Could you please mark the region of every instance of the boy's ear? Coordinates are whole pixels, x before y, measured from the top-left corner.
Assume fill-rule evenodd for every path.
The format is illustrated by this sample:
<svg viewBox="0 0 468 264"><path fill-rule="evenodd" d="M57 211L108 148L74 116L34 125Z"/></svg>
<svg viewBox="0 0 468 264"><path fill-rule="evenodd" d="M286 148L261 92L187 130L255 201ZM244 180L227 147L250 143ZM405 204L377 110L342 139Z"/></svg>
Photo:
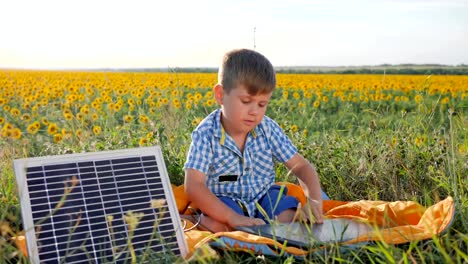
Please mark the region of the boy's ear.
<svg viewBox="0 0 468 264"><path fill-rule="evenodd" d="M224 90L222 85L220 84L216 84L214 88L214 94L216 101L219 105L221 105L223 104L223 100Z"/></svg>

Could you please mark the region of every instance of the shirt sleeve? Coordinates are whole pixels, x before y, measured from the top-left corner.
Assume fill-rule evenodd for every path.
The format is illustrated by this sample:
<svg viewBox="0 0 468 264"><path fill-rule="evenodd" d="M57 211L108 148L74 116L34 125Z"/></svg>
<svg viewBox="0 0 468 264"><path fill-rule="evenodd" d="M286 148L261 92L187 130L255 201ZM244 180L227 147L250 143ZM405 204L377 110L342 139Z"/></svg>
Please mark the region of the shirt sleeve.
<svg viewBox="0 0 468 264"><path fill-rule="evenodd" d="M206 133L202 133L199 131L194 131L191 136L192 140L188 153L186 161L184 165L184 170L189 168L197 170L207 174L209 169L211 165L212 155L213 157L211 143L209 139L206 135Z"/></svg>
<svg viewBox="0 0 468 264"><path fill-rule="evenodd" d="M270 132L270 143L272 146L272 153L275 159L283 163L291 159L297 152L297 148L290 139L276 122L271 119L269 124Z"/></svg>

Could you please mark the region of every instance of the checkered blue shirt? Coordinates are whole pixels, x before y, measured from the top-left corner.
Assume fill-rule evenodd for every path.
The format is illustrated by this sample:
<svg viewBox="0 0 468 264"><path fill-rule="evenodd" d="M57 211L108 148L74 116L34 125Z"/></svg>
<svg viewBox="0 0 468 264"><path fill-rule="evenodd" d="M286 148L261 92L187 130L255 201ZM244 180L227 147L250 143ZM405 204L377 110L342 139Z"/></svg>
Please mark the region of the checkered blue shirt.
<svg viewBox="0 0 468 264"><path fill-rule="evenodd" d="M205 118L192 133L192 140L184 169L191 168L202 172L207 176L206 185L216 196L226 196L231 198L235 201L241 201L245 206L250 216L255 215L257 202L263 197L275 181L274 160L285 163L297 153L297 149L278 124L266 115L259 125L248 134L243 154L234 141L224 130L220 121L221 115L221 110L217 109Z"/></svg>

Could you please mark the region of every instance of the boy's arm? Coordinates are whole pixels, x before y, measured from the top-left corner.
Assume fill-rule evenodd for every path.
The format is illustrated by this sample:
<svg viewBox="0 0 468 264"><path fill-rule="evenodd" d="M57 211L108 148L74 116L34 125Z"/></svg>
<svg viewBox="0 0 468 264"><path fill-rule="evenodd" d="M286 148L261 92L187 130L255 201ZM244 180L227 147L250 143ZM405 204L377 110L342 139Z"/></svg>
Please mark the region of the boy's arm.
<svg viewBox="0 0 468 264"><path fill-rule="evenodd" d="M264 224L264 220L243 216L238 214L218 199L208 188L205 183L206 175L198 170L192 169L186 169L185 176L185 191L190 201L194 202L203 213L215 220L230 227L255 225Z"/></svg>
<svg viewBox="0 0 468 264"><path fill-rule="evenodd" d="M317 223L323 223L322 200L320 183L319 179L318 174L312 164L299 154L297 152L292 158L285 163L286 167L294 173L299 179L300 184L304 191L307 198L307 202L303 209L307 217L309 207L312 212L316 219L315 219Z"/></svg>

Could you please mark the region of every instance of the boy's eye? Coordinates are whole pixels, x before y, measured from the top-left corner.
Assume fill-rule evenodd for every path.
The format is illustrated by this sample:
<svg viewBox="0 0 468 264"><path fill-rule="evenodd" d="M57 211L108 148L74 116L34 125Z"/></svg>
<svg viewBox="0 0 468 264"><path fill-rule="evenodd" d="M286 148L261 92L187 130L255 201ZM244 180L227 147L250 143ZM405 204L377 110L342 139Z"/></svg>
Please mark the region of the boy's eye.
<svg viewBox="0 0 468 264"><path fill-rule="evenodd" d="M242 100L240 101L244 104L247 104L251 102L248 100Z"/></svg>

